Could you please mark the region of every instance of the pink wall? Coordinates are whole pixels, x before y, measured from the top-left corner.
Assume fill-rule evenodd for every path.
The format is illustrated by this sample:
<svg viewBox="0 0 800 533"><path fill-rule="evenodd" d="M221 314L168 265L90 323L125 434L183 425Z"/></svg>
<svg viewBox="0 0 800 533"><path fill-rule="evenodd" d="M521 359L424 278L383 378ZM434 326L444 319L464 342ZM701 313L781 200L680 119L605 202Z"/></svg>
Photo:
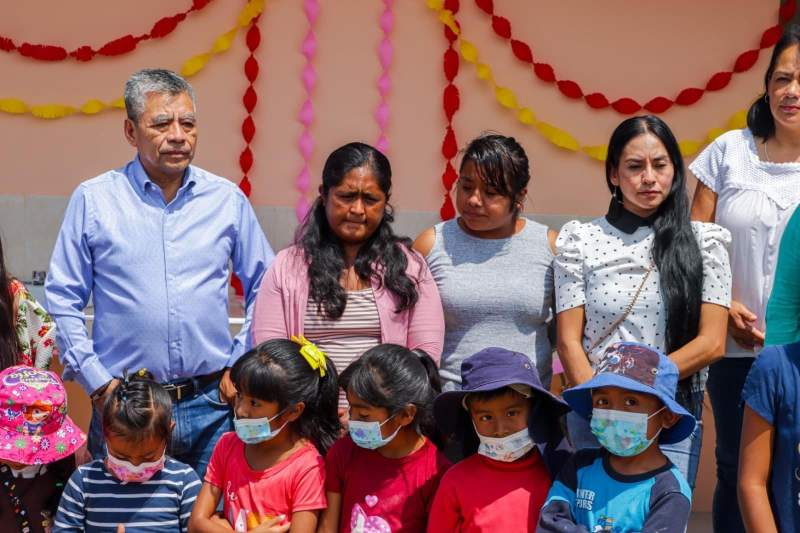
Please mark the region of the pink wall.
<svg viewBox="0 0 800 533"><path fill-rule="evenodd" d="M562 76L578 81L586 88L642 100L657 94L675 96L681 88L703 84L713 72L729 68L737 54L756 45L762 30L775 22L777 3L736 0L697 2L632 2L624 0L537 3L515 0L495 0L497 11L512 20L515 35L531 43L536 57L553 65ZM391 100L390 153L397 177L395 201L400 208L433 211L440 205L441 141L443 132L441 55L445 46L440 25L422 0L396 0L394 91ZM351 138L375 141L377 129L371 114L378 102L375 80L380 71L375 52L381 34L377 22L383 2L358 0L326 0L318 22L318 88L314 98L318 119L313 129L318 144L313 167L318 172L328 151ZM68 195L78 182L127 160L132 154L122 138L122 111L110 111L94 117L78 116L47 122L27 116L0 116L0 159L4 164L0 194L39 194ZM300 131L295 115L303 97L299 74L303 61L298 49L306 30L301 0L268 1L262 19L263 42L258 54L262 68L256 122L259 129L254 143L253 200L256 205L293 205L297 196L292 183L301 162L295 144ZM142 44L136 52L120 58L99 58L87 64L33 62L15 54L0 54L3 76L0 97L22 97L31 102L81 103L91 97L110 100L120 95L126 75L143 66L161 66L178 69L184 59L209 47L214 37L231 26L243 1L217 0L200 13L191 15L169 38ZM535 130L521 125L496 103L468 65L463 65L458 79L463 105L455 121L458 138L463 141L488 128L521 138L533 162L534 184L529 209L541 213L588 214L600 213L606 202L601 165L580 154L574 154L549 145ZM134 2L14 2L3 0L0 33L21 40L62 43L68 47L88 43L98 44L128 32L146 32L154 21L189 5L189 1L138 0ZM553 86L539 81L512 57L505 43L492 34L487 18L471 0L462 0L461 20L466 36L475 43L501 83L514 89L521 100L538 112L538 116L571 132L585 144L602 144L622 117L611 110L596 111L560 95ZM237 180L241 135L244 45L242 34L229 52L212 59L207 68L191 80L198 93L201 135L197 164ZM735 77L730 86L689 108L669 110L664 116L680 138L702 138L710 128L722 126L734 111L746 106L758 89L768 55L764 53L752 71Z"/></svg>
<svg viewBox="0 0 800 533"><path fill-rule="evenodd" d="M495 0L496 11L512 20L515 36L530 42L536 57L553 65L561 76L579 82L585 89L644 100L656 95L674 97L681 88L703 85L712 73L730 68L736 55L757 45L761 32L776 21L777 1L721 0L664 2ZM396 14L390 153L396 177L394 202L403 211L438 211L442 192L439 178L444 164L439 153L444 127L441 105L443 29L422 0L395 0ZM380 72L375 50L381 35L377 22L384 4L377 0L323 0L318 26L318 86L314 99L318 119L313 129L318 144L312 167L318 173L328 152L348 140L375 141L378 132L371 114L379 101L375 81ZM26 116L0 115L0 195L68 195L81 180L123 163L133 155L122 137L123 112L113 110L94 117L78 116L49 122ZM262 19L261 72L254 147L253 202L260 206L293 206L298 196L292 185L301 163L295 142L301 131L295 117L304 97L299 75L304 59L298 50L306 30L301 0L268 0ZM34 62L14 54L0 53L0 98L21 97L33 103L58 102L79 105L91 97L109 101L121 95L123 83L131 72L146 65L179 69L184 59L209 48L215 37L232 26L243 0L216 0L200 13L192 15L167 39L142 44L136 52L118 59L100 58L87 64ZM458 79L462 104L454 125L462 143L487 128L516 136L526 148L533 164L533 184L528 209L540 214L591 215L603 212L608 200L601 163L551 146L535 130L521 125L495 101L469 65L463 64ZM0 0L0 33L20 41L61 43L70 49L84 43L99 44L126 33L145 33L155 20L189 6L189 0L30 2ZM492 34L488 19L471 0L462 0L461 20L466 37L475 43L499 82L515 91L521 102L537 111L538 117L570 131L585 145L603 144L622 117L611 110L596 111L564 97L513 59L505 43ZM197 92L201 135L196 164L237 181L241 136L244 46L242 34L228 53L213 58L205 70L191 80ZM679 138L703 139L709 129L723 126L733 112L746 107L759 90L769 54L763 53L752 71L736 76L726 90L706 95L697 105L664 113ZM709 418L695 508L708 511L713 474L713 432ZM87 404L73 386L73 412L85 424Z"/></svg>

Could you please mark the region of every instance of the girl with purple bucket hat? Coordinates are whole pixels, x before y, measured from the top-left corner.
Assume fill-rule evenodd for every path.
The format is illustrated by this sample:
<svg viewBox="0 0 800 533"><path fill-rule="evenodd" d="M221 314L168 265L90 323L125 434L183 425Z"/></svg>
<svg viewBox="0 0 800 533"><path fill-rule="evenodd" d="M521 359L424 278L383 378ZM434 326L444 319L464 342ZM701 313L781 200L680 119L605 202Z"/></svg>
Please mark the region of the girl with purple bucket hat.
<svg viewBox="0 0 800 533"><path fill-rule="evenodd" d="M86 436L67 415L67 395L63 384L55 373L26 366L12 366L0 372L0 517L14 517L16 531L34 533L49 533L53 525L53 520L64 486L75 467L74 452L86 441ZM11 528L10 518L0 528Z"/></svg>

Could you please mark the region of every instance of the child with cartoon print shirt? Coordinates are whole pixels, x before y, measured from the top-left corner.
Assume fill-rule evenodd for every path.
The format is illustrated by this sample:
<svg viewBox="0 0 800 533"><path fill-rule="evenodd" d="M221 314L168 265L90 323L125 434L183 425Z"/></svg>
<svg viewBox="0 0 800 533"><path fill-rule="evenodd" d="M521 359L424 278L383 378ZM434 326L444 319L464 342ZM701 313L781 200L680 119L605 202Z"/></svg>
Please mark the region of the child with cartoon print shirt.
<svg viewBox="0 0 800 533"><path fill-rule="evenodd" d="M86 437L67 415L67 397L63 384L55 373L26 366L12 366L0 372L0 405L4 406L0 414L0 525L2 531L25 531L31 533L50 533L54 524L54 519L65 484L75 468L74 452L85 442Z"/></svg>
<svg viewBox="0 0 800 533"><path fill-rule="evenodd" d="M591 533L602 532L625 533L642 532L685 533L691 508L691 491L686 480L660 449L659 445L679 442L691 434L697 422L675 399L678 369L668 357L642 344L625 342L615 344L607 350L594 378L565 392L563 397L577 414L591 421L591 429L603 448L582 449L565 465L551 489L541 513L537 533Z"/></svg>

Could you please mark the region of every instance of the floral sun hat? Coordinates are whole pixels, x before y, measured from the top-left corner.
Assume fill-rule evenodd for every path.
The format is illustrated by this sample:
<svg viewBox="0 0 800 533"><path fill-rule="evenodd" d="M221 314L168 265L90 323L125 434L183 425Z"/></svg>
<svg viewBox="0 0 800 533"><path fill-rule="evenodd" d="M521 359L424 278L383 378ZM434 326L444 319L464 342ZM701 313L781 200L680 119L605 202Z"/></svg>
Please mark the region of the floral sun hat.
<svg viewBox="0 0 800 533"><path fill-rule="evenodd" d="M0 460L28 465L52 463L73 454L86 440L86 436L67 415L67 396L63 383L55 373L27 366L12 366L0 372Z"/></svg>

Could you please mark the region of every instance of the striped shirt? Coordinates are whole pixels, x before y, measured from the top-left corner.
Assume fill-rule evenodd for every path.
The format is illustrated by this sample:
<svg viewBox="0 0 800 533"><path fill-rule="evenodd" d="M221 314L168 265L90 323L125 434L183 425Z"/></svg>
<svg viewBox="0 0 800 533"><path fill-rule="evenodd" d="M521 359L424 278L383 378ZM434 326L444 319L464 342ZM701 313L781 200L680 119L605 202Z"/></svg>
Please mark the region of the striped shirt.
<svg viewBox="0 0 800 533"><path fill-rule="evenodd" d="M105 467L103 460L96 460L78 468L70 478L64 490L55 519L54 533L78 531L92 533L116 533L118 524L124 524L126 533L163 532L186 532L192 507L200 489L201 483L195 471L188 465L167 457L165 467L148 481L141 483L124 483L115 478Z"/></svg>
<svg viewBox="0 0 800 533"><path fill-rule="evenodd" d="M314 342L333 362L339 374L352 362L369 349L381 343L380 321L373 290L367 289L347 292L347 304L340 319L331 319L317 310L317 303L309 297L304 322L304 334L307 339ZM347 407L343 395L340 398L340 407Z"/></svg>

